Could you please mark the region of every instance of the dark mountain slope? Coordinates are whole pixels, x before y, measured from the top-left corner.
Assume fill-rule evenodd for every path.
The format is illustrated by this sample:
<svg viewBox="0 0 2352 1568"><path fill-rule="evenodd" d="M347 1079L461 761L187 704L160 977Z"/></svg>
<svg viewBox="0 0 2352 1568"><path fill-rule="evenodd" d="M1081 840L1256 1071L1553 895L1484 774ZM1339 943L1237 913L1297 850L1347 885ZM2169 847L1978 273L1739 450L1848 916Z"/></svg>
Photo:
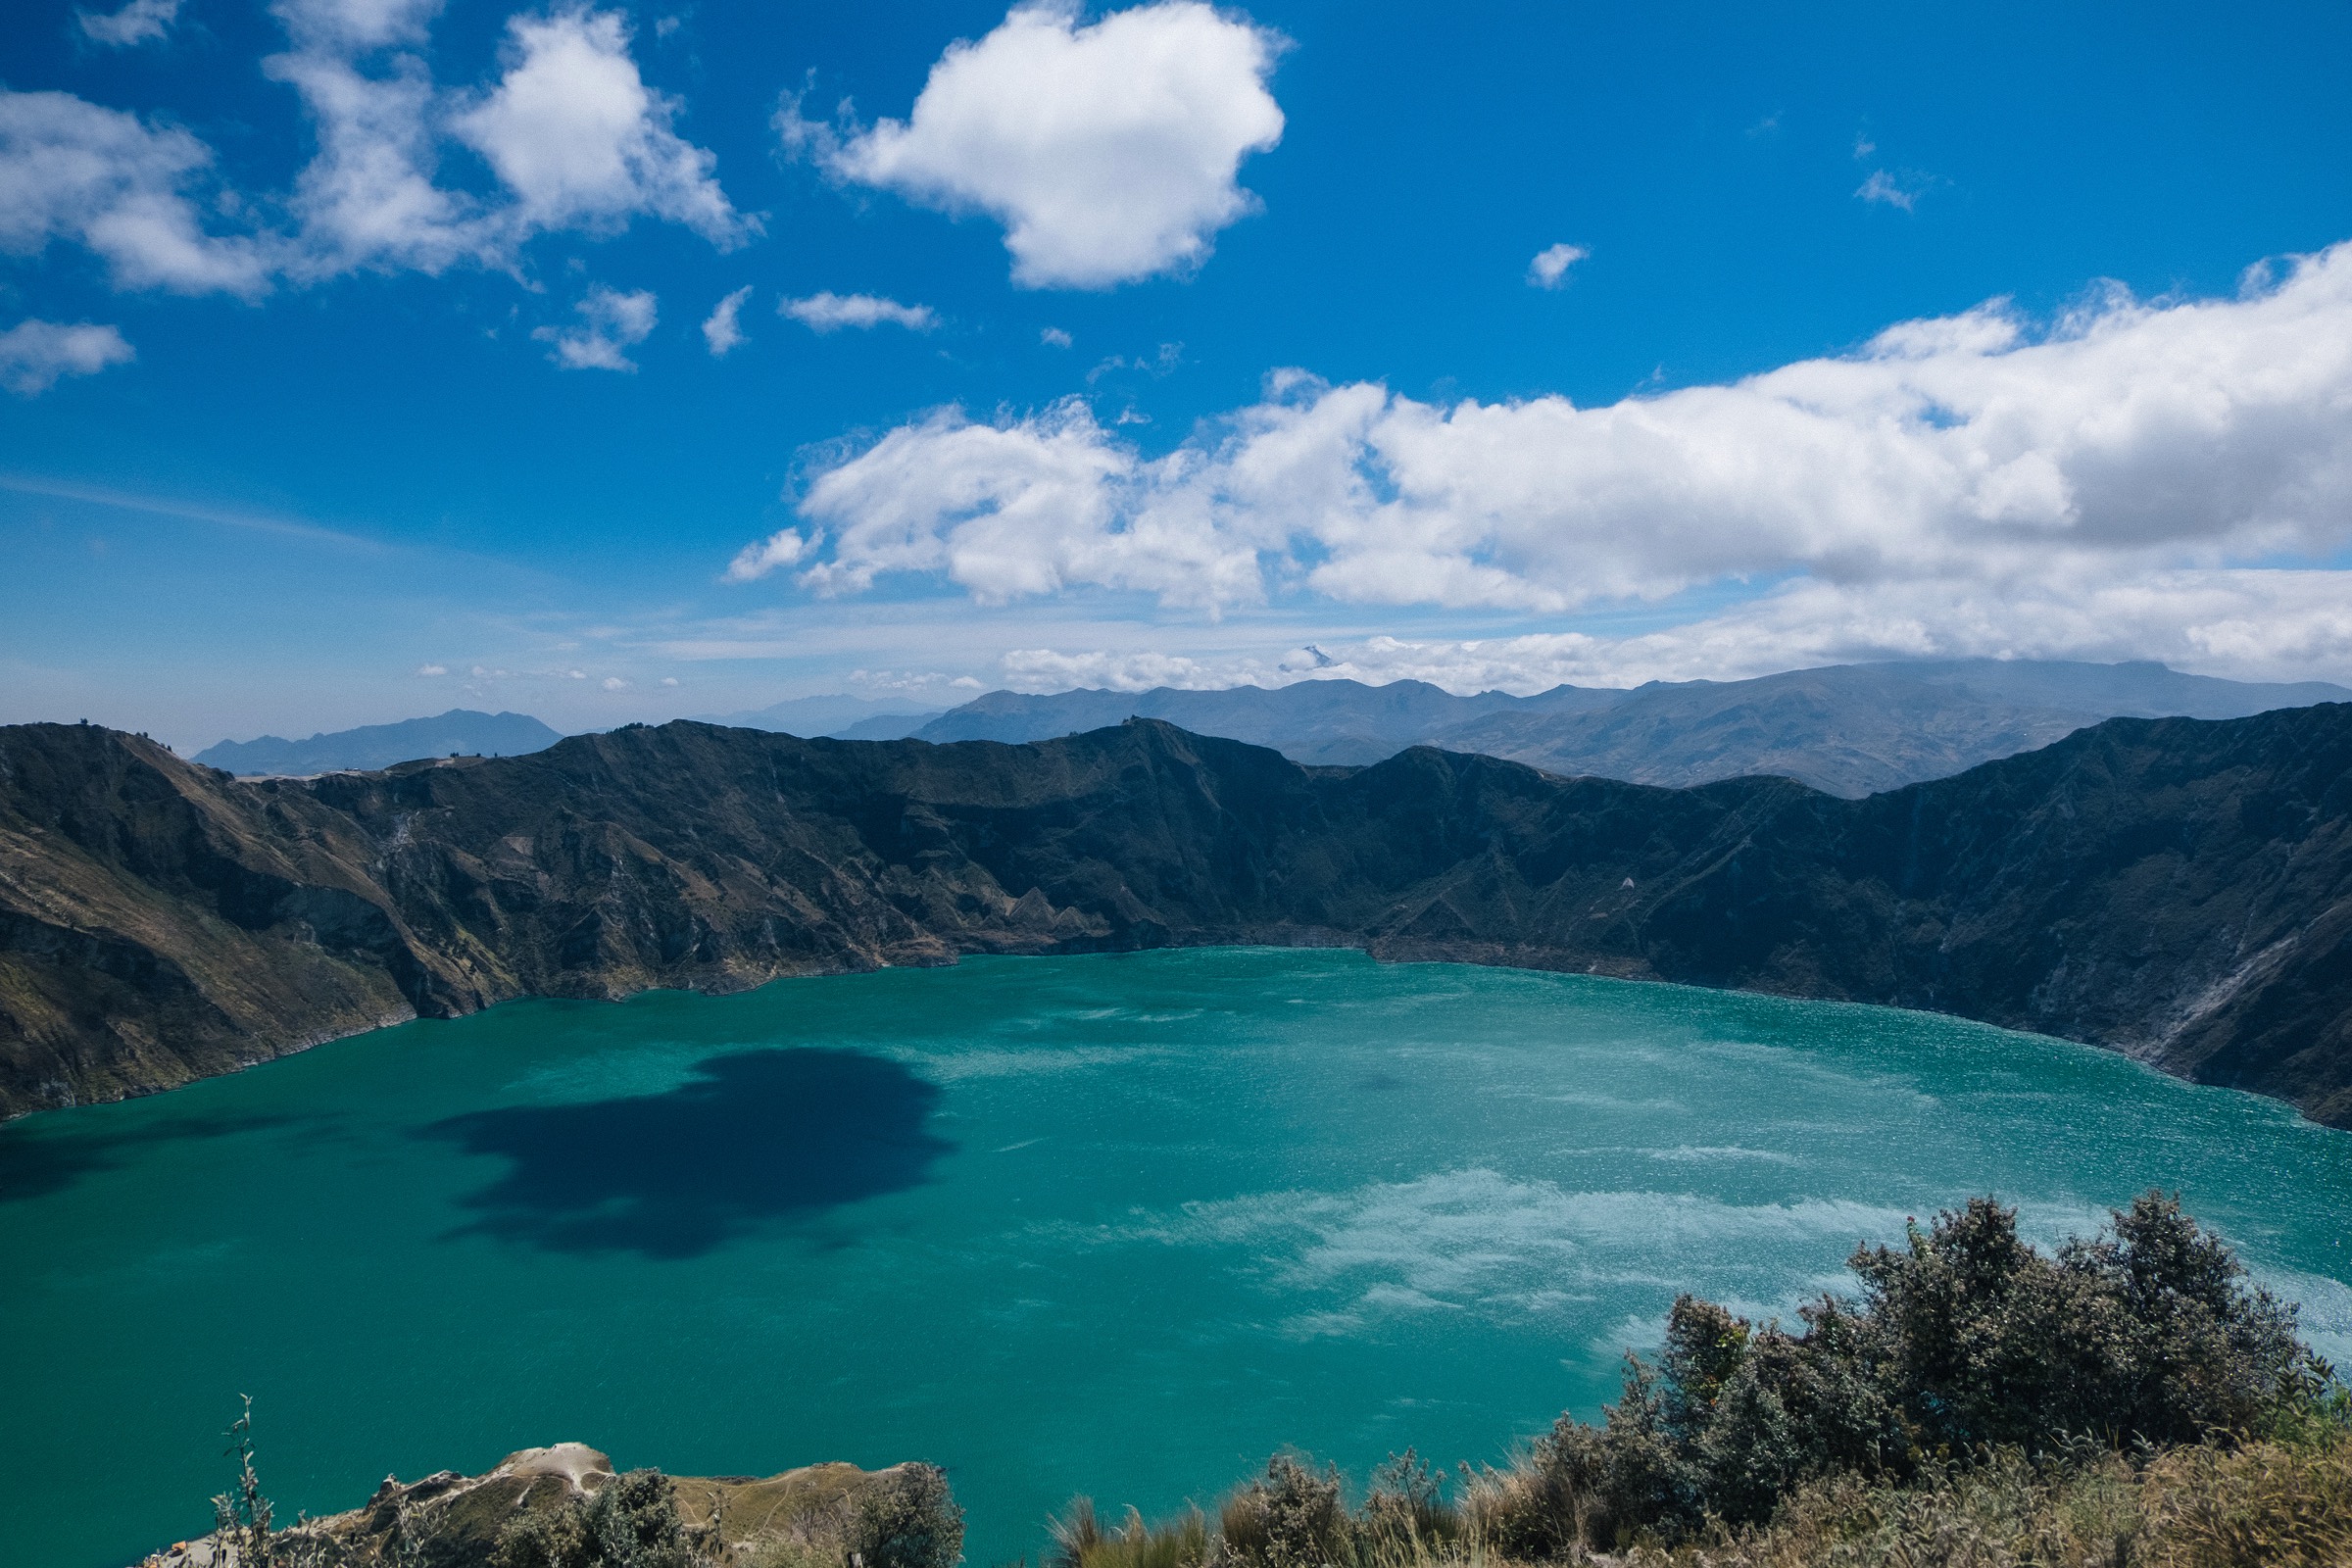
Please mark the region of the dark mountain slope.
<svg viewBox="0 0 2352 1568"><path fill-rule="evenodd" d="M437 716L318 734L298 742L268 735L249 742L222 741L196 755L197 762L244 775L308 775L336 770L383 768L404 760L452 755L517 756L539 751L561 739L560 733L530 715L503 711L496 714L454 709Z"/></svg>
<svg viewBox="0 0 2352 1568"><path fill-rule="evenodd" d="M1144 721L1036 745L819 742L683 722L574 738L529 758L409 764L386 773L241 783L100 728L29 725L0 731L0 1103L11 1111L151 1089L406 1014L451 1015L522 994L614 998L653 985L733 990L780 975L952 960L957 954L1072 952L1233 942L1360 946L1380 956L1501 962L1936 1008L2122 1048L2179 1073L2290 1098L2317 1117L2352 1126L2352 707L2317 707L2226 722L2119 720L1957 777L1850 803L1769 777L1669 791L1417 748L1367 769L1302 768L1272 752Z"/></svg>

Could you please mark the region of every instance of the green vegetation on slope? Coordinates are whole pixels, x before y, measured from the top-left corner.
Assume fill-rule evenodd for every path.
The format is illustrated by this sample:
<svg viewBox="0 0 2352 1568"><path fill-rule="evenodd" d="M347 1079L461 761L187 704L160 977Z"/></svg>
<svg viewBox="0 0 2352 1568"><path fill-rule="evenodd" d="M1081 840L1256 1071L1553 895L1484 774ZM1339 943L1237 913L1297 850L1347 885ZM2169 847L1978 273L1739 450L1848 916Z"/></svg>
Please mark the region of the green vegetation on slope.
<svg viewBox="0 0 2352 1568"><path fill-rule="evenodd" d="M1377 1470L1360 1504L1349 1506L1338 1472L1286 1452L1205 1513L1106 1526L1084 1496L1053 1522L1049 1568L1475 1568L1601 1562L1752 1568L2047 1565L2245 1568L2352 1562L2352 1396L2296 1336L2294 1308L2250 1286L2232 1252L2159 1193L2115 1215L2108 1234L2044 1253L2019 1239L2015 1213L1984 1198L1910 1230L1903 1248L1860 1248L1849 1261L1859 1292L1806 1304L1794 1332L1688 1296L1676 1300L1656 1366L1631 1356L1623 1394L1596 1427L1566 1415L1505 1467L1463 1472L1455 1496L1410 1450ZM365 1509L277 1532L255 1476L247 1418L235 1429L238 1488L217 1501L220 1530L156 1561L167 1568L955 1568L963 1525L942 1470L917 1464L870 1474L835 1464L752 1483L612 1473L601 1456L576 1446L525 1451L487 1476L386 1485Z"/></svg>

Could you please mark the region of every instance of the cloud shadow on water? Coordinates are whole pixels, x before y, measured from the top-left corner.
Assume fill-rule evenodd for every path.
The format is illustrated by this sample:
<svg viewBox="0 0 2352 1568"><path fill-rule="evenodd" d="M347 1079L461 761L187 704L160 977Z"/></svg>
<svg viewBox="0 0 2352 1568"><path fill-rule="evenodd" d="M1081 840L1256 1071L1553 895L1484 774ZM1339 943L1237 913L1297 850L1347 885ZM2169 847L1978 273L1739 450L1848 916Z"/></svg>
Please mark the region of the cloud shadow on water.
<svg viewBox="0 0 2352 1568"><path fill-rule="evenodd" d="M96 1124L68 1120L65 1111L51 1111L0 1130L0 1202L32 1200L59 1193L93 1175L134 1165L142 1154L169 1143L224 1139L292 1125L297 1118L274 1114L187 1114Z"/></svg>
<svg viewBox="0 0 2352 1568"><path fill-rule="evenodd" d="M511 1162L507 1174L461 1200L479 1217L453 1235L478 1234L564 1253L633 1251L662 1260L698 1256L749 1233L923 1183L934 1161L955 1148L925 1126L942 1091L895 1062L853 1050L794 1049L729 1053L698 1062L694 1080L663 1093L574 1103L506 1107L453 1117L420 1129L419 1136L453 1143L466 1153L502 1156Z"/></svg>

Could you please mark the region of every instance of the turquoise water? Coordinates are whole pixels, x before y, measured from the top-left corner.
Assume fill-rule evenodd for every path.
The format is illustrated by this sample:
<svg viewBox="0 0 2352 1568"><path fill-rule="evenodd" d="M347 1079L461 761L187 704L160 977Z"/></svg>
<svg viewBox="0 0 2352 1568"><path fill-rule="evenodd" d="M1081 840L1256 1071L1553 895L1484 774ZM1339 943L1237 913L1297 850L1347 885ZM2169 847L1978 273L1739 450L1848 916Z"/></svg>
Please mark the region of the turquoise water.
<svg viewBox="0 0 2352 1568"><path fill-rule="evenodd" d="M1836 1281L1849 1249L1981 1190L2017 1201L2037 1238L2089 1228L2140 1188L2173 1186L2304 1309L2323 1348L2352 1350L2352 1267L2338 1244L2352 1192L2352 1142L2264 1100L2180 1085L2107 1054L1931 1016L1503 970L1376 963L1350 953L1238 950L1007 961L784 983L726 1000L660 993L617 1005L536 1003L379 1032L151 1100L38 1116L0 1131L0 1561L99 1568L205 1528L238 1394L255 1396L264 1479L286 1512L353 1506L385 1475L485 1467L513 1448L573 1438L676 1473L764 1473L818 1459L941 1461L968 1509L975 1565L1037 1551L1042 1518L1077 1491L1156 1513L1214 1494L1286 1443L1363 1471L1407 1443L1441 1462L1495 1460L1566 1406L1589 1413L1613 1393L1622 1348L1652 1341L1673 1295L1687 1288L1770 1314Z"/></svg>

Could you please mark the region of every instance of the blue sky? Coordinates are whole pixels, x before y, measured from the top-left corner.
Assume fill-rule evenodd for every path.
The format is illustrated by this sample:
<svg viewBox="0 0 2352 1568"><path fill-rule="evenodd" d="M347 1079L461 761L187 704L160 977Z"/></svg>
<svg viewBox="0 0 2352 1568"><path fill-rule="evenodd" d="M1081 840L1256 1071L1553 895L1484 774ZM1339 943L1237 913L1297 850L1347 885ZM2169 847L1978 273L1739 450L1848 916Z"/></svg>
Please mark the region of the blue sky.
<svg viewBox="0 0 2352 1568"><path fill-rule="evenodd" d="M2224 675L2352 677L2352 15L2341 4L2215 8L1162 5L1089 11L977 5L527 7L421 0L139 0L124 7L11 6L0 89L0 720L91 716L192 746L482 706L581 729L840 691L952 702L985 687L1276 681L1317 669L1478 688L1719 676L1907 653L2156 659Z"/></svg>

